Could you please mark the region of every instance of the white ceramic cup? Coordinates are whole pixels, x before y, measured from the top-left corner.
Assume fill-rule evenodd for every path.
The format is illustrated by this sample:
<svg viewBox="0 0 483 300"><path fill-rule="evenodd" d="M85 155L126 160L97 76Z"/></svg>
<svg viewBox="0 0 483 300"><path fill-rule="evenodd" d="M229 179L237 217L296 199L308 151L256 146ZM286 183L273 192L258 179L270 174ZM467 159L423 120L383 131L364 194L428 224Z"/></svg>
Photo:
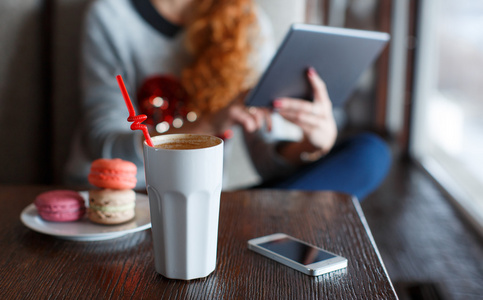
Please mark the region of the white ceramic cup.
<svg viewBox="0 0 483 300"><path fill-rule="evenodd" d="M220 197L222 185L223 153L223 140L213 136L188 134L159 135L152 138L154 148L144 143L144 159L146 182L150 208L155 265L156 271L167 278L187 280L206 277L215 270L216 262ZM189 145L194 145L194 149L165 149L156 147L161 144L169 144L175 142L185 142Z"/></svg>

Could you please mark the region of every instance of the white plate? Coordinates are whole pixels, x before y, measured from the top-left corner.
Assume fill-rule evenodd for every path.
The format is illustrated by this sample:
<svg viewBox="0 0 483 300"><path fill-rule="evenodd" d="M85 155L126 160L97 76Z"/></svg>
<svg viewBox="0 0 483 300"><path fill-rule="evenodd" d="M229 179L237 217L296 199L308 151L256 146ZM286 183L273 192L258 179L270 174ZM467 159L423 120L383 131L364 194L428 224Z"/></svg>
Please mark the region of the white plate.
<svg viewBox="0 0 483 300"><path fill-rule="evenodd" d="M140 231L151 228L150 214L149 209L149 203L147 195L136 193L136 197L135 218L131 221L118 225L104 225L96 224L88 220L86 216L77 221L69 222L51 222L43 220L38 213L37 209L33 203L26 207L21 213L20 218L24 225L33 230L41 233L58 237L64 239L82 241L93 241L117 238L127 234ZM84 191L79 193L84 197L87 207L88 203L88 192Z"/></svg>

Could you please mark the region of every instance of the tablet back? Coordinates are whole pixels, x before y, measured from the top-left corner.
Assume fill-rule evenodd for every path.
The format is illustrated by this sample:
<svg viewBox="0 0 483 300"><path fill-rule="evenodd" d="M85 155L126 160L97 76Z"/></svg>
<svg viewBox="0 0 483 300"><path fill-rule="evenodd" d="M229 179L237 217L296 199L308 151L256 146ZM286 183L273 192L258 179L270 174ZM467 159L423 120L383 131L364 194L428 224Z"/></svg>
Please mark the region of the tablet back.
<svg viewBox="0 0 483 300"><path fill-rule="evenodd" d="M380 32L369 31L304 24L293 24L275 55L256 86L247 97L246 104L250 106L271 106L274 99L281 97L292 97L312 100L312 92L306 74L308 67L314 67L326 84L329 94L334 106L342 106L349 96L362 73L371 65L378 56L389 39L389 34Z"/></svg>

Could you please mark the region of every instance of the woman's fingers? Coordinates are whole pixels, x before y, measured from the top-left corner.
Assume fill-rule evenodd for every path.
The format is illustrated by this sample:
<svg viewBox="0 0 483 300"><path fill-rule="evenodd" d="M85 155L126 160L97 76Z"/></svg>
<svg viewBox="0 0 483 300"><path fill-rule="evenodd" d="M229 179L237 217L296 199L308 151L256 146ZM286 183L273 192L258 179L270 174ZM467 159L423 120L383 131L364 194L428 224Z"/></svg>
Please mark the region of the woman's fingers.
<svg viewBox="0 0 483 300"><path fill-rule="evenodd" d="M283 112L300 113L311 114L313 111L313 103L309 101L305 100L290 98L277 98L273 103L274 108L278 111L282 113Z"/></svg>
<svg viewBox="0 0 483 300"><path fill-rule="evenodd" d="M332 115L332 108L329 102L321 103L316 103L305 100L296 99L288 98L280 98L273 102L277 112L285 118L290 121L300 126L305 122L314 123L320 122L321 119L329 117Z"/></svg>
<svg viewBox="0 0 483 300"><path fill-rule="evenodd" d="M317 123L321 118L330 117L332 116L332 104L329 98L327 90L324 82L313 68L309 68L307 72L308 78L313 90L314 97L312 101L290 98L279 98L274 101L273 106L281 115L290 121L300 126L308 125L309 127Z"/></svg>
<svg viewBox="0 0 483 300"><path fill-rule="evenodd" d="M252 107L248 108L243 105L233 105L228 112L229 123L234 124L238 124L242 126L245 130L249 132L253 132L261 128L266 124L270 129L271 125L271 119L269 113L267 109L259 108Z"/></svg>
<svg viewBox="0 0 483 300"><path fill-rule="evenodd" d="M237 124L241 125L245 130L249 132L253 132L257 127L257 122L243 106L239 105L234 105L236 106L232 106L229 110L228 117L232 125Z"/></svg>
<svg viewBox="0 0 483 300"><path fill-rule="evenodd" d="M314 96L312 101L290 98L279 98L274 101L273 105L279 114L287 120L297 125L302 129L304 136L314 147L322 149L330 149L335 141L337 134L337 130L333 116L332 105L324 82L313 68L309 68L307 72L308 79L312 87Z"/></svg>
<svg viewBox="0 0 483 300"><path fill-rule="evenodd" d="M310 67L307 72L307 75L310 83L313 90L314 99L314 103L319 103L328 101L329 102L331 101L330 100L327 89L325 83L320 77L316 71L313 67Z"/></svg>
<svg viewBox="0 0 483 300"><path fill-rule="evenodd" d="M289 121L300 126L302 126L306 125L309 127L315 127L319 125L320 124L321 116L314 113L303 113L292 110L280 110L279 113L280 115Z"/></svg>

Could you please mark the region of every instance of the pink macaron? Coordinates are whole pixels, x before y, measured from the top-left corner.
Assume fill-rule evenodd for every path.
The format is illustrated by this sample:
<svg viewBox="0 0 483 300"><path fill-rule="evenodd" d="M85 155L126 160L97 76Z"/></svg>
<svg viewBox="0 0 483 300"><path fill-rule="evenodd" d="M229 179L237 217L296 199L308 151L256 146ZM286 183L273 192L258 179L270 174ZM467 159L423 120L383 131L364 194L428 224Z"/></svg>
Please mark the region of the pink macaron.
<svg viewBox="0 0 483 300"><path fill-rule="evenodd" d="M41 218L48 221L57 222L65 222L76 221L82 218L86 212L85 200L78 192L70 190L54 190L39 194L36 198L34 203Z"/></svg>
<svg viewBox="0 0 483 300"><path fill-rule="evenodd" d="M136 186L137 180L136 176L137 172L137 168L134 163L117 158L113 159L98 159L92 162L90 172L88 176L88 181L93 185L100 188L109 189L132 189Z"/></svg>

